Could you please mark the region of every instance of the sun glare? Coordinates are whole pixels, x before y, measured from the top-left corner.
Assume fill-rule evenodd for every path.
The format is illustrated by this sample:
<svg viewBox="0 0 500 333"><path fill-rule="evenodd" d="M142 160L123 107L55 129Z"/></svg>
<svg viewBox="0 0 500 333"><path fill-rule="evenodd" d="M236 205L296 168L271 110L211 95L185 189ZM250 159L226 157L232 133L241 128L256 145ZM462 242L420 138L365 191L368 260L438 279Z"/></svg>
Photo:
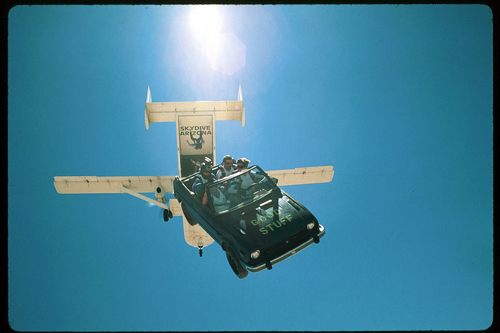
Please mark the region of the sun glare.
<svg viewBox="0 0 500 333"><path fill-rule="evenodd" d="M234 19L226 17L230 12L230 8L216 5L193 5L183 7L183 13L171 22L172 39L175 43L169 51L173 48L177 50L174 57L178 63L177 67L181 72L186 81L195 82L206 81L207 78L213 78L215 73L226 75L232 75L244 68L246 60L246 47L233 30Z"/></svg>
<svg viewBox="0 0 500 333"><path fill-rule="evenodd" d="M221 32L222 28L222 24L220 16L216 7L207 5L201 5L199 6L194 6L189 18L190 27L192 31L196 37L202 38L210 40L216 39Z"/></svg>

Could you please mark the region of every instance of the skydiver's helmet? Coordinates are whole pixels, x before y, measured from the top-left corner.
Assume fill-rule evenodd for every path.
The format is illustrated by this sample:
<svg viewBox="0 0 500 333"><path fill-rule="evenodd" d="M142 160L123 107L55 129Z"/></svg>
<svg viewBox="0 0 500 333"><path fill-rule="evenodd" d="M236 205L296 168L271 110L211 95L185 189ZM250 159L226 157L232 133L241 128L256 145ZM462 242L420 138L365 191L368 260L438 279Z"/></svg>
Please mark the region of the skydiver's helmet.
<svg viewBox="0 0 500 333"><path fill-rule="evenodd" d="M211 178L212 177L211 172L211 168L209 164L203 163L202 163L200 167L200 174L202 178L206 180ZM208 173L205 172L209 171L208 172Z"/></svg>
<svg viewBox="0 0 500 333"><path fill-rule="evenodd" d="M204 163L208 165L208 166L212 166L212 164L213 164L211 159L209 157L205 156L204 159Z"/></svg>

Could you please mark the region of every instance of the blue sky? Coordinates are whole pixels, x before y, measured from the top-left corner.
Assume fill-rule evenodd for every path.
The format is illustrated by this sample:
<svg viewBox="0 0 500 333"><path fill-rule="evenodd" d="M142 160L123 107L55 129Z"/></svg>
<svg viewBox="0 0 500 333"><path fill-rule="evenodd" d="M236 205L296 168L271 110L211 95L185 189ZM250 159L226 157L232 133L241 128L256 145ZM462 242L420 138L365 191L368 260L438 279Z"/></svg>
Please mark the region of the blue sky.
<svg viewBox="0 0 500 333"><path fill-rule="evenodd" d="M327 6L222 6L208 9L210 17L193 6L16 6L8 14L8 228L9 324L16 330L53 331L160 330L164 331L285 330L475 330L490 327L493 316L493 70L492 13L489 7L477 5L335 5ZM322 241L272 269L239 280L233 274L219 245L206 246L203 257L184 241L180 216L164 224L159 209L128 195L58 195L53 187L53 176L100 176L177 175L175 123L152 124L148 132L144 124L144 108L148 85L154 101L235 100L241 83L247 122L216 122L217 163L226 154L247 158L267 170L334 164L335 175L331 183L284 187L314 213L327 232ZM192 24L194 14L205 24Z"/></svg>

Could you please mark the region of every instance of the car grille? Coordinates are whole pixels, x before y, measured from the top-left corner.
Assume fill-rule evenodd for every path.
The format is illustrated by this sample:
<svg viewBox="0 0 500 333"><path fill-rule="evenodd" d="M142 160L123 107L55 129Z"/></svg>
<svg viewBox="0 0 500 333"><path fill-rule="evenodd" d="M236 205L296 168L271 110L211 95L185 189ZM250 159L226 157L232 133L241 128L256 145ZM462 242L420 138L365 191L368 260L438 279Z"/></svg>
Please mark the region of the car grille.
<svg viewBox="0 0 500 333"><path fill-rule="evenodd" d="M305 242L311 238L310 231L305 229L290 237L286 240L282 241L277 244L275 244L268 249L264 250L262 254L269 260L273 259L283 254Z"/></svg>

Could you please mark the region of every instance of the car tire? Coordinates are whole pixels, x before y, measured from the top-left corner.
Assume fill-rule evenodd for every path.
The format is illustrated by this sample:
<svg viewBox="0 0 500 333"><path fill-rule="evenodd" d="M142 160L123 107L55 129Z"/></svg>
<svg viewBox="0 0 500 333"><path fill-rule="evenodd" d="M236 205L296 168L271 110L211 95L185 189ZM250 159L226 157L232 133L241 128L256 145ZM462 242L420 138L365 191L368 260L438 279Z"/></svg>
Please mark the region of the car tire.
<svg viewBox="0 0 500 333"><path fill-rule="evenodd" d="M192 226L196 225L197 223L191 216L188 211L184 204L182 202L181 204L181 208L186 219L188 223Z"/></svg>
<svg viewBox="0 0 500 333"><path fill-rule="evenodd" d="M232 249L232 248L228 247L226 251L226 256L230 266L233 271L237 277L241 279L245 278L248 274L248 272L241 264L241 263Z"/></svg>

